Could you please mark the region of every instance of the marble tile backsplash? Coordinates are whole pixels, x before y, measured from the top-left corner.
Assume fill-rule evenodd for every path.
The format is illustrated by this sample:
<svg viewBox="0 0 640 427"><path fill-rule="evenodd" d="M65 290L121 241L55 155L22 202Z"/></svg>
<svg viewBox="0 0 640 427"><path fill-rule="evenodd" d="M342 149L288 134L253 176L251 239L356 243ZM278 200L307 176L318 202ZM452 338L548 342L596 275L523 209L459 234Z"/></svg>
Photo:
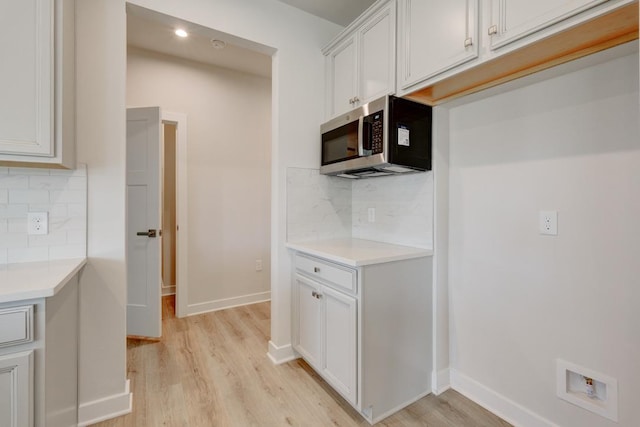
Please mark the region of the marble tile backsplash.
<svg viewBox="0 0 640 427"><path fill-rule="evenodd" d="M433 248L433 176L432 172L401 175L360 180L354 180L352 184L352 237L356 238L424 248ZM375 208L375 222L369 222L368 208Z"/></svg>
<svg viewBox="0 0 640 427"><path fill-rule="evenodd" d="M0 264L71 258L86 256L87 192L87 165L79 164L76 170L0 167ZM45 235L27 235L27 212L49 212L49 233Z"/></svg>
<svg viewBox="0 0 640 427"><path fill-rule="evenodd" d="M351 180L320 175L318 169L288 168L287 173L287 241L304 241L350 237L425 248L433 248L433 176L432 172L357 180ZM369 222L368 209L375 208L375 222Z"/></svg>
<svg viewBox="0 0 640 427"><path fill-rule="evenodd" d="M352 195L352 185L349 180L321 175L317 169L287 168L287 241L307 241L336 238L351 237L352 219L351 201Z"/></svg>

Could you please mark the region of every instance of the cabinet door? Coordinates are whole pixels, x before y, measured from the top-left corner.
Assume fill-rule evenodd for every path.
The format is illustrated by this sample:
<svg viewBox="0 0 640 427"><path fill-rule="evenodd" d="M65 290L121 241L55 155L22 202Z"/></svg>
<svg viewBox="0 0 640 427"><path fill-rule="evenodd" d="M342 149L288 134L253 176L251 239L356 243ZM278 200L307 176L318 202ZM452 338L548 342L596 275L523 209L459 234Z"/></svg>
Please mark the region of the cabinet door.
<svg viewBox="0 0 640 427"><path fill-rule="evenodd" d="M515 41L597 5L606 2L607 0L539 0L534 1L526 0L491 0L491 13L492 21L488 31L491 36L491 49L495 49Z"/></svg>
<svg viewBox="0 0 640 427"><path fill-rule="evenodd" d="M33 363L32 358L33 351L28 351L0 356L0 426L7 427L18 427L33 426Z"/></svg>
<svg viewBox="0 0 640 427"><path fill-rule="evenodd" d="M49 0L0 1L0 54L3 58L0 70L0 135L0 152L4 153L37 156L52 156L54 148L53 139L53 75L53 36L54 2Z"/></svg>
<svg viewBox="0 0 640 427"><path fill-rule="evenodd" d="M322 372L327 381L343 395L349 401L355 405L357 394L356 384L357 360L357 307L355 298L346 295L323 286L320 293L324 308L323 313L324 335L324 352Z"/></svg>
<svg viewBox="0 0 640 427"><path fill-rule="evenodd" d="M358 89L356 106L377 98L394 92L395 80L395 1L390 4L364 24L359 31Z"/></svg>
<svg viewBox="0 0 640 427"><path fill-rule="evenodd" d="M297 275L295 281L296 314L297 320L296 324L297 328L295 343L295 348L308 363L315 368L319 369L321 365L321 338L322 334L321 323L321 312L322 306L321 301L318 297L319 293L319 285L301 276Z"/></svg>
<svg viewBox="0 0 640 427"><path fill-rule="evenodd" d="M347 39L339 45L327 56L328 66L327 65L329 98L328 103L330 111L328 113L330 117L346 112L354 108L353 100L356 96L356 41L355 36Z"/></svg>
<svg viewBox="0 0 640 427"><path fill-rule="evenodd" d="M450 0L445 2L438 0L401 0L399 4L399 20L398 31L400 40L399 45L399 68L400 76L399 83L402 89L437 75L478 57L479 38L477 33L478 27L478 0Z"/></svg>

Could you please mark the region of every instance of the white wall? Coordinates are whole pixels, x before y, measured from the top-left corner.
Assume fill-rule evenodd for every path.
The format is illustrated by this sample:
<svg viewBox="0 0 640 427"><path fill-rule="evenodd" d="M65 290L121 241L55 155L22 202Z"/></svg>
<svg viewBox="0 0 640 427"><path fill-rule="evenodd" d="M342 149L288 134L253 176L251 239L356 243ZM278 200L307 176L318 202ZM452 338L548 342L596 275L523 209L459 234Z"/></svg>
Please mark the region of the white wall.
<svg viewBox="0 0 640 427"><path fill-rule="evenodd" d="M638 58L635 54L496 96L450 109L450 294L451 363L454 385L470 391L478 401L491 402L499 414L520 405L515 414L532 416L527 423L513 418L521 425L593 426L637 426L640 376L640 288L637 281L640 276L640 137L638 127ZM557 357L614 377L619 381L619 425L556 398L555 370ZM559 235L555 237L538 235L538 211L558 210Z"/></svg>
<svg viewBox="0 0 640 427"><path fill-rule="evenodd" d="M184 113L187 117L188 231L188 312L194 313L256 300L269 299L270 282L270 170L271 130L271 79L129 47L127 61L127 106L149 106L158 105L165 111ZM264 269L259 272L255 271L255 260L263 260Z"/></svg>
<svg viewBox="0 0 640 427"><path fill-rule="evenodd" d="M80 406L79 417L81 423L125 410L129 407L129 397L126 387L126 325L125 212L125 111L126 21L124 1L110 0L76 1L76 22L77 160L88 165L88 263L80 277L79 396Z"/></svg>

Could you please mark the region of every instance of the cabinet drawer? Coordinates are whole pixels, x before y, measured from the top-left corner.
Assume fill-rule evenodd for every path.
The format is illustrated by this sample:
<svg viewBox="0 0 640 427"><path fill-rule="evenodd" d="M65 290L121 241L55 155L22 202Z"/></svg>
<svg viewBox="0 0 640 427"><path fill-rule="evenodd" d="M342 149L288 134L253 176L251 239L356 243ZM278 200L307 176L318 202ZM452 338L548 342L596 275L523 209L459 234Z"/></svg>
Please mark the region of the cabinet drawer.
<svg viewBox="0 0 640 427"><path fill-rule="evenodd" d="M26 343L33 341L33 305L27 305L0 309L0 347L4 347Z"/></svg>
<svg viewBox="0 0 640 427"><path fill-rule="evenodd" d="M351 293L356 293L357 275L357 271L353 269L335 264L329 262L321 259L297 254L295 261L296 267L298 271L306 275L320 280L338 289L345 290Z"/></svg>

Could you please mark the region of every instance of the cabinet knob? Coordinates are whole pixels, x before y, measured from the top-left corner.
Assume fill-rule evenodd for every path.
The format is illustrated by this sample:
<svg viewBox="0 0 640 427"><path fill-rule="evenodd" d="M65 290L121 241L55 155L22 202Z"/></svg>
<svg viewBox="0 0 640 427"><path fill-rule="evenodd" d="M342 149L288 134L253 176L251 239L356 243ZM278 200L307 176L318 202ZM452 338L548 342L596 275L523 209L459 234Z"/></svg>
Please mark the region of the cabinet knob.
<svg viewBox="0 0 640 427"><path fill-rule="evenodd" d="M314 267L314 271L315 273L319 273L320 272L320 268L318 267Z"/></svg>
<svg viewBox="0 0 640 427"><path fill-rule="evenodd" d="M492 25L488 30L488 35L493 35L498 33L498 30L497 25Z"/></svg>
<svg viewBox="0 0 640 427"><path fill-rule="evenodd" d="M464 44L464 48L469 47L473 45L473 41L471 37L469 37L465 39Z"/></svg>

